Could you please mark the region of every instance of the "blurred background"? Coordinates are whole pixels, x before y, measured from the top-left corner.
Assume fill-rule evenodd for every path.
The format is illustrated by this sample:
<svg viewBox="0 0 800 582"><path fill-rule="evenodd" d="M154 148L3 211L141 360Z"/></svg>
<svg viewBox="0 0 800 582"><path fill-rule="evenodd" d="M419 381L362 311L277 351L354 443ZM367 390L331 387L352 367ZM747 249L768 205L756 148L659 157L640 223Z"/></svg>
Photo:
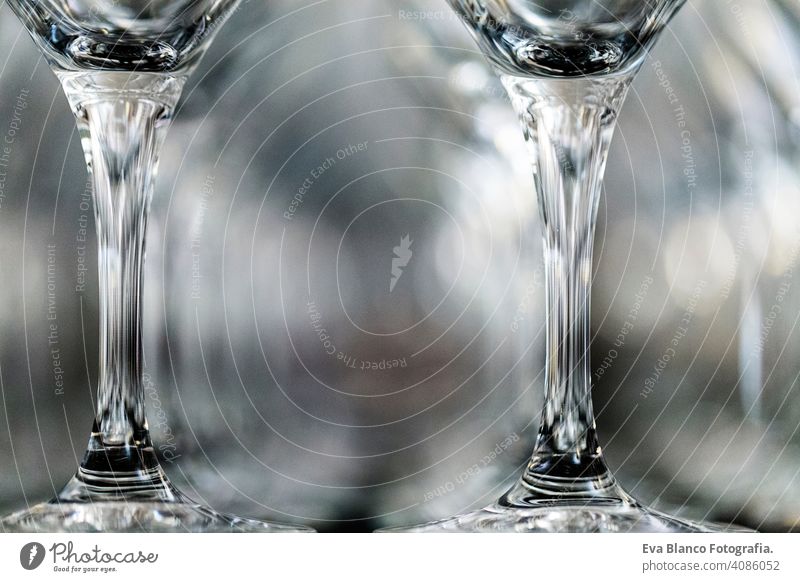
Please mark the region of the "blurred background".
<svg viewBox="0 0 800 582"><path fill-rule="evenodd" d="M522 135L502 89L443 0L254 0L241 4L190 81L163 153L148 239L145 329L146 391L151 429L166 470L192 497L229 512L311 525L325 531L358 531L430 520L486 505L508 488L529 455L542 397L544 287L537 208ZM635 83L622 114L609 162L596 242L592 347L598 429L610 463L622 483L640 500L687 517L735 522L766 531L791 531L800 521L800 283L796 277L800 250L800 8L790 0L690 0L663 36ZM79 463L91 424L96 380L97 277L91 197L77 133L58 83L13 14L0 7L0 311L0 511L6 512L53 496ZM396 250L408 259L399 278L391 273Z"/></svg>

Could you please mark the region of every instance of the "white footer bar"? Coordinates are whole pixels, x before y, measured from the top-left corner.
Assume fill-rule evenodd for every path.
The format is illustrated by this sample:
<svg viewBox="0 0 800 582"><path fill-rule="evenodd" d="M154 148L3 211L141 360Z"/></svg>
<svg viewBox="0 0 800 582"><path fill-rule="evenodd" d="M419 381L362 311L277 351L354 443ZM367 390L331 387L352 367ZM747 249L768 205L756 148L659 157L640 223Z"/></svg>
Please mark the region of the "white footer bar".
<svg viewBox="0 0 800 582"><path fill-rule="evenodd" d="M34 535L0 534L0 580L106 580L115 582L153 580L228 580L244 576L265 580L323 580L327 581L392 580L419 582L438 579L502 582L516 580L667 580L717 581L740 580L800 580L800 536L789 534L618 535L408 534L267 534L263 535L61 534Z"/></svg>

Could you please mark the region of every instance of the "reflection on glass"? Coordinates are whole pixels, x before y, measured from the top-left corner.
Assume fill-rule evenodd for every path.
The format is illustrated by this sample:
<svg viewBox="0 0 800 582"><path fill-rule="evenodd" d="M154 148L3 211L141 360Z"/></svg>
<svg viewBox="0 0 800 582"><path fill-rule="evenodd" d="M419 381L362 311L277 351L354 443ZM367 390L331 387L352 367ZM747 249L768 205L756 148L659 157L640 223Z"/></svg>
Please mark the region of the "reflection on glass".
<svg viewBox="0 0 800 582"><path fill-rule="evenodd" d="M569 2L544 0L449 0L501 77L521 121L533 167L543 229L547 292L546 400L533 456L519 482L494 505L473 513L411 528L406 531L639 532L713 532L714 526L687 522L643 507L619 486L605 464L596 436L591 399L591 371L589 359L590 315L590 289L593 237L603 172L618 114L629 87L650 46L683 0L576 0Z"/></svg>
<svg viewBox="0 0 800 582"><path fill-rule="evenodd" d="M236 6L235 0L42 0L14 0L9 3L26 26L60 80L75 115L94 188L94 198L99 248L100 316L99 384L96 417L84 458L76 474L53 500L4 518L1 528L10 531L302 531L296 528L223 515L190 501L172 485L160 467L151 443L145 414L142 375L142 338L141 311L145 231L159 153L186 78L211 41L214 32Z"/></svg>

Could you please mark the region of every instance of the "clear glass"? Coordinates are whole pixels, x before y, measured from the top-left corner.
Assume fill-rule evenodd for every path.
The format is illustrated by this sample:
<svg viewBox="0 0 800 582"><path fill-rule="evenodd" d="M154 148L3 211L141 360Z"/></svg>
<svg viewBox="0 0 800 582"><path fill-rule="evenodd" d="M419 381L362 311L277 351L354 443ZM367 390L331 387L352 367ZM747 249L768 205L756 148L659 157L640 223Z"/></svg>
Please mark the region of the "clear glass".
<svg viewBox="0 0 800 582"><path fill-rule="evenodd" d="M677 519L642 506L620 487L606 466L596 435L591 399L590 334L590 290L594 231L603 174L618 114L630 84L657 35L684 0L573 0L568 2L544 0L449 0L499 73L521 121L530 153L543 227L547 301L546 397L534 453L519 482L493 505L477 512L403 530L416 532L457 531L566 532L704 532L720 530L716 526Z"/></svg>
<svg viewBox="0 0 800 582"><path fill-rule="evenodd" d="M99 253L100 311L99 379L96 417L84 458L76 474L53 500L5 517L0 524L4 531L62 531L255 532L311 530L224 515L186 499L170 482L160 466L150 439L145 413L142 373L142 336L141 313L145 235L159 153L188 73L211 41L214 32L237 3L230 0L61 0L12 0L10 4L45 55L62 84L76 118L89 171L92 177Z"/></svg>
<svg viewBox="0 0 800 582"><path fill-rule="evenodd" d="M150 72L171 72L188 69L200 58L217 29L238 6L238 0L14 0L9 3L56 69L83 71L90 69Z"/></svg>

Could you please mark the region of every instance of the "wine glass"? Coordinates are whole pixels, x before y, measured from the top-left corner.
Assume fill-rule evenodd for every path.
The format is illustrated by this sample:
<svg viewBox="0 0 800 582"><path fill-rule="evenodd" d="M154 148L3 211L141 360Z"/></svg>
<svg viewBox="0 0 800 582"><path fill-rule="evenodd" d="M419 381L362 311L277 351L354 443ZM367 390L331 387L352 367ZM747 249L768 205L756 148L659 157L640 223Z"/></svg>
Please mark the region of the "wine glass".
<svg viewBox="0 0 800 582"><path fill-rule="evenodd" d="M10 515L0 522L5 531L147 531L170 532L195 531L310 531L305 528L280 525L225 515L191 501L173 486L158 463L146 422L142 374L142 332L141 317L145 231L160 151L186 78L211 42L216 31L238 5L237 0L10 0L9 4L27 28L61 82L77 122L89 171L92 177L99 252L100 312L99 384L96 416L85 455L75 475L53 500Z"/></svg>
<svg viewBox="0 0 800 582"><path fill-rule="evenodd" d="M688 522L642 506L618 485L606 465L596 436L591 399L591 378L589 356L590 318L590 289L594 231L602 178L617 117L631 82L661 30L685 0L447 0L469 29L500 77L521 120L532 163L543 229L546 271L547 337L545 372L546 399L533 455L520 480L497 503L476 512L397 531L640 532L716 532L716 526Z"/></svg>

